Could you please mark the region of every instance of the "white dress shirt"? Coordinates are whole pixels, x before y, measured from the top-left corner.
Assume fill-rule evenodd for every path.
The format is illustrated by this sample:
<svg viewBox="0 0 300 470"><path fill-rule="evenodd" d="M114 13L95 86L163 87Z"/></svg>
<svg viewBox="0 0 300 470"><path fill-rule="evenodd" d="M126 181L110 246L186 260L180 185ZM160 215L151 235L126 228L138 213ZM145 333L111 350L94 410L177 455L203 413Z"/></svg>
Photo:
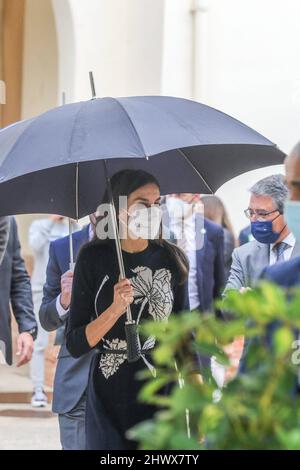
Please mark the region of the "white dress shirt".
<svg viewBox="0 0 300 470"><path fill-rule="evenodd" d="M46 271L49 255L49 246L51 242L59 238L61 238L67 235L69 230L67 220L57 222L48 218L43 219L38 219L33 221L29 229L29 244L33 252L34 258L34 265L31 282L33 292L43 292L43 287L46 281Z"/></svg>
<svg viewBox="0 0 300 470"><path fill-rule="evenodd" d="M284 261L288 261L291 257L296 241L296 240L294 236L291 232L281 241L288 245L288 247L284 250L283 254L284 258ZM270 250L269 263L271 265L275 264L277 262L277 258L276 251L274 251L274 248L275 244L271 244L270 246Z"/></svg>
<svg viewBox="0 0 300 470"><path fill-rule="evenodd" d="M197 280L197 263L196 246L195 217L195 213L189 217L185 218L183 226L181 220L177 225L176 221L172 221L171 228L177 239L178 246L184 251L188 258L189 262L188 289L190 309L190 311L200 307L200 301Z"/></svg>
<svg viewBox="0 0 300 470"><path fill-rule="evenodd" d="M195 215L191 216L185 224L186 250L186 254L189 260L189 265L188 288L190 309L193 310L200 307L200 301L198 288L197 277L197 262L196 243L195 220Z"/></svg>
<svg viewBox="0 0 300 470"><path fill-rule="evenodd" d="M167 198L166 203L170 217L169 224L169 229L174 235L177 241L177 245L184 251L188 258L189 262L188 289L190 309L193 310L200 306L200 301L198 289L197 278L196 234L195 227L196 221L192 206L175 198Z"/></svg>

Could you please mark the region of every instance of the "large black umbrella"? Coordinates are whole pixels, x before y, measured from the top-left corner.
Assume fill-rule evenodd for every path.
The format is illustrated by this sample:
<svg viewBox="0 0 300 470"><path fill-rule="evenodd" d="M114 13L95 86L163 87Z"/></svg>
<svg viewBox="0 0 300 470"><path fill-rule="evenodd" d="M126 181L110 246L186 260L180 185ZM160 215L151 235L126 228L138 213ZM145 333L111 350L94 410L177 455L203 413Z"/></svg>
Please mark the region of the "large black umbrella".
<svg viewBox="0 0 300 470"><path fill-rule="evenodd" d="M244 172L261 167L282 163L284 155L273 143L255 131L229 116L210 107L185 99L155 96L122 98L103 98L61 106L30 120L20 122L0 131L0 215L28 213L58 213L77 219L93 212L101 200L106 186L104 162L110 175L124 168L148 170L160 181L162 193L184 192L213 193L226 181Z"/></svg>
<svg viewBox="0 0 300 470"><path fill-rule="evenodd" d="M122 169L142 169L151 173L158 179L163 194L184 192L213 193L226 181L244 172L260 167L282 163L284 155L274 144L255 131L229 116L210 107L185 99L155 96L122 98L103 98L61 106L32 119L18 123L0 131L0 215L27 213L57 213L78 219L94 211L101 201L112 174ZM119 238L115 224L115 237L121 276L125 275ZM133 350L128 352L128 358L137 359L138 344L133 340L128 342L128 349L133 345ZM129 337L132 331L135 339L134 323L128 307L127 318ZM117 220L112 205L113 221Z"/></svg>

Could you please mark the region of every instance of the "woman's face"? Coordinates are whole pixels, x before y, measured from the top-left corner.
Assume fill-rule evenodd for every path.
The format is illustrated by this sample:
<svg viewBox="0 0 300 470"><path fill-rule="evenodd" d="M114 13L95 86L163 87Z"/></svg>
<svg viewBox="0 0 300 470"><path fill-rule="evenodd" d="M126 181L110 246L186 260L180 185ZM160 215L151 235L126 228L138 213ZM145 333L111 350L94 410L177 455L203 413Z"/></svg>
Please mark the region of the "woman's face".
<svg viewBox="0 0 300 470"><path fill-rule="evenodd" d="M158 213L158 209L160 205L160 190L156 184L151 183L140 187L129 195L127 201L127 210L125 211L121 209L120 214L120 218L123 223L128 229L128 235L132 238L152 238L153 232L158 225L159 228L160 222ZM147 214L144 212L148 210Z"/></svg>
<svg viewBox="0 0 300 470"><path fill-rule="evenodd" d="M160 205L160 191L157 185L152 183L141 187L136 190L129 195L127 203L128 213L131 214L135 210L135 206L139 205L140 206L150 207L153 205Z"/></svg>

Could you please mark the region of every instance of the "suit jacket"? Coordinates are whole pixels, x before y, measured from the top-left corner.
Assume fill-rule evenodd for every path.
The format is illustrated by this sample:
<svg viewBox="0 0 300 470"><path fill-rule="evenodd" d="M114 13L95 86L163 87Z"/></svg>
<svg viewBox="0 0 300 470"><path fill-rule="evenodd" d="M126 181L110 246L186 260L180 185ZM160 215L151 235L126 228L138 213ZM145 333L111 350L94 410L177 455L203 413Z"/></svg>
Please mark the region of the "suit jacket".
<svg viewBox="0 0 300 470"><path fill-rule="evenodd" d="M206 311L211 309L213 304L214 299L219 297L225 284L225 272L224 249L224 235L222 227L214 223L207 219L203 219L201 215L196 215L196 237L204 236L202 248L196 251L197 267L197 280L200 303L201 310Z"/></svg>
<svg viewBox="0 0 300 470"><path fill-rule="evenodd" d="M3 259L5 252L8 240L9 230L9 218L7 217L0 217L0 266Z"/></svg>
<svg viewBox="0 0 300 470"><path fill-rule="evenodd" d="M233 260L228 281L226 285L226 289L236 289L238 290L242 287L253 287L257 282L262 272L269 264L269 256L270 244L263 244L255 240L243 245L235 249L232 256ZM292 252L291 259L299 255L300 255L300 245L297 241Z"/></svg>
<svg viewBox="0 0 300 470"><path fill-rule="evenodd" d="M288 261L269 266L263 270L261 277L263 279L269 280L281 286L286 288L295 286L300 285L300 256L296 256Z"/></svg>
<svg viewBox="0 0 300 470"><path fill-rule="evenodd" d="M6 249L2 263L0 267L0 349L3 353L8 364L12 365L12 349L11 326L11 317L10 304L18 326L19 334L37 327L33 307L30 279L25 267L24 261L20 252L20 245L15 218L9 217L9 236Z"/></svg>
<svg viewBox="0 0 300 470"><path fill-rule="evenodd" d="M226 271L225 267L224 250L224 232L222 227L205 218L200 214L196 214L195 221L196 247L197 281L198 293L201 311L207 311L212 308L214 299L219 297L225 285L225 275ZM171 228L169 237L169 241L180 246L179 240L176 237L176 230L172 231L172 223L167 209L164 213L164 222L166 227Z"/></svg>
<svg viewBox="0 0 300 470"><path fill-rule="evenodd" d="M294 256L289 260L284 262L280 262L275 264L271 266L267 266L262 272L260 278L262 280L264 279L269 281L275 283L284 288L289 288L297 286L300 286L300 264L299 247L296 251L298 252L298 256ZM271 348L272 342L272 338L276 329L281 325L277 322L270 326L267 332L266 341L267 345ZM293 392L300 393L300 376L295 382ZM299 331L294 331L295 339L299 339ZM244 364L242 364L241 371L245 370ZM295 245L293 254L294 254L296 247Z"/></svg>
<svg viewBox="0 0 300 470"><path fill-rule="evenodd" d="M69 270L70 257L69 250L69 237L65 237L51 242L49 249L49 259L46 276L46 282L43 292L43 298L39 313L40 322L43 328L48 331L58 330L56 338L56 344L61 344L55 376L54 384L53 403L53 411L60 414L67 413L75 407L84 393L87 387L90 364L93 356L93 351L77 359L73 358L66 347L65 336L65 329L68 313L62 317L59 314L56 307L56 300L61 291L61 278L62 274ZM82 245L88 242L89 238L89 225L80 231L73 233L73 247L75 260Z"/></svg>
<svg viewBox="0 0 300 470"><path fill-rule="evenodd" d="M300 256L298 256L285 262L278 263L274 265L268 267L264 269L261 275L260 279L264 279L269 281L275 283L284 288L291 288L296 286L300 286ZM274 329L274 325L268 333L269 337L269 343ZM299 331L295 331L295 338L299 338ZM299 392L300 390L300 380L299 382Z"/></svg>

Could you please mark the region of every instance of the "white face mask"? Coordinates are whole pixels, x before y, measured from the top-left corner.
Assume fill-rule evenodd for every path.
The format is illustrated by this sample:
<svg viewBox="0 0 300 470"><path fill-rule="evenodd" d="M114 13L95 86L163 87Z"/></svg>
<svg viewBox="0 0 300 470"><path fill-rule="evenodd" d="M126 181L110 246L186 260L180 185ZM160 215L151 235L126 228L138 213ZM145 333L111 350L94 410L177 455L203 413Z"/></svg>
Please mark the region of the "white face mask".
<svg viewBox="0 0 300 470"><path fill-rule="evenodd" d="M193 208L193 204L190 204L176 197L168 197L166 200L167 209L169 213L170 219L174 221L174 222L178 221L182 221L182 219L188 219L192 216L194 207Z"/></svg>
<svg viewBox="0 0 300 470"><path fill-rule="evenodd" d="M284 211L284 216L287 224L290 230L293 234L298 242L300 242L300 201L291 201L289 200L285 202Z"/></svg>
<svg viewBox="0 0 300 470"><path fill-rule="evenodd" d="M162 218L161 209L159 206L152 206L148 208L143 206L141 206L129 214L128 221L128 229L133 236L137 238L148 239L153 239L158 236Z"/></svg>

